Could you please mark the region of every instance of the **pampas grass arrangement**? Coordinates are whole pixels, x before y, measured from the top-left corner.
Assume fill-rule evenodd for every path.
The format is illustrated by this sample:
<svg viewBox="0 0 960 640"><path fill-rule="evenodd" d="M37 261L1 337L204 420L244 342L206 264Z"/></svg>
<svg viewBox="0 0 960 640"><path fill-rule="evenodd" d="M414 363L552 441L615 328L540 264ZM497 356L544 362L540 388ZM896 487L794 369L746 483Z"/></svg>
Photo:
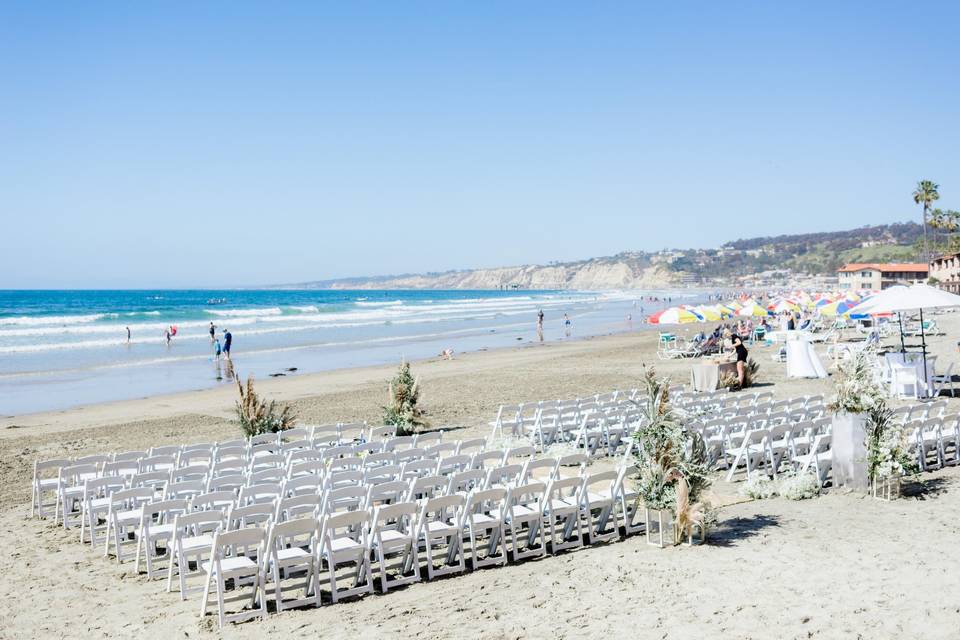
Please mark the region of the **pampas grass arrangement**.
<svg viewBox="0 0 960 640"><path fill-rule="evenodd" d="M240 399L236 404L236 411L242 432L247 437L268 433L273 433L289 429L293 426L296 417L288 404L279 409L275 400L268 402L260 398L254 389L254 379L252 375L247 378L246 389L241 383L238 376L237 383Z"/></svg>
<svg viewBox="0 0 960 640"><path fill-rule="evenodd" d="M419 405L420 381L411 374L409 363L402 360L397 374L389 384L388 391L389 405L383 407L384 413L384 424L397 426L397 435L407 435L416 432L429 424L424 417L425 412Z"/></svg>
<svg viewBox="0 0 960 640"><path fill-rule="evenodd" d="M709 506L699 501L700 494L710 485L706 461L706 447L700 434L686 429L681 423L681 417L674 411L669 398L669 379L657 377L652 368L645 371L646 401L638 404L642 415L641 426L634 437L639 445L635 455L638 471L636 482L639 500L649 509L673 511L675 517L674 542L678 543L687 536L694 524L704 530Z"/></svg>

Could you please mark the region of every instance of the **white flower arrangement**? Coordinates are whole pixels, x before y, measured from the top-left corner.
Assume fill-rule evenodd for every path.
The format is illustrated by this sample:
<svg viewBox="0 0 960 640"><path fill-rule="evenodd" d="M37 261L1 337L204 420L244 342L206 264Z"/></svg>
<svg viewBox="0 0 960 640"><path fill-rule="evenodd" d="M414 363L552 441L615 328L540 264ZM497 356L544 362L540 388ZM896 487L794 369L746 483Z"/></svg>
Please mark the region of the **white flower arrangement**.
<svg viewBox="0 0 960 640"><path fill-rule="evenodd" d="M740 488L740 494L753 499L765 499L779 496L791 500L800 500L816 497L820 492L820 485L817 477L810 474L798 474L789 472L780 475L774 480L761 473L752 474Z"/></svg>
<svg viewBox="0 0 960 640"><path fill-rule="evenodd" d="M755 499L765 499L777 496L777 488L775 482L763 473L752 473L739 489L739 493L743 496Z"/></svg>
<svg viewBox="0 0 960 640"><path fill-rule="evenodd" d="M821 489L819 479L814 475L807 473L801 474L787 474L781 477L778 482L777 487L779 495L788 500L800 500L813 498L819 495Z"/></svg>
<svg viewBox="0 0 960 640"><path fill-rule="evenodd" d="M835 379L835 393L830 403L829 407L832 411L851 414L870 413L885 402L886 395L884 387L876 374L875 367L865 352L861 351L854 353L852 357L839 365L839 371Z"/></svg>

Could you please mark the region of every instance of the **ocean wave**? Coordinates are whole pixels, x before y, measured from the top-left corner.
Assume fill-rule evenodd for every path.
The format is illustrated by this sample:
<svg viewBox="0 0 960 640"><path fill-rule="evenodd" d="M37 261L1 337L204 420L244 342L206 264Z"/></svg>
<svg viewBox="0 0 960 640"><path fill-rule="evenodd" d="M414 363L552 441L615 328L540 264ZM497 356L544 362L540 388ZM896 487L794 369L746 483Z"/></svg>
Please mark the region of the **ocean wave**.
<svg viewBox="0 0 960 640"><path fill-rule="evenodd" d="M290 309L301 312L306 313L315 313L319 312L319 308L314 305L305 305L301 306L293 306L289 307Z"/></svg>
<svg viewBox="0 0 960 640"><path fill-rule="evenodd" d="M235 309L205 309L206 313L220 317L248 317L273 316L282 315L282 310L276 306L269 308Z"/></svg>
<svg viewBox="0 0 960 640"><path fill-rule="evenodd" d="M95 322L105 318L115 318L119 315L115 313L98 313L96 314L57 316L31 316L9 317L0 318L0 326L29 326L78 324Z"/></svg>
<svg viewBox="0 0 960 640"><path fill-rule="evenodd" d="M365 301L365 299L358 299L354 304L361 307L378 307L393 306L402 305L403 301L399 300L387 301L375 301L373 302Z"/></svg>

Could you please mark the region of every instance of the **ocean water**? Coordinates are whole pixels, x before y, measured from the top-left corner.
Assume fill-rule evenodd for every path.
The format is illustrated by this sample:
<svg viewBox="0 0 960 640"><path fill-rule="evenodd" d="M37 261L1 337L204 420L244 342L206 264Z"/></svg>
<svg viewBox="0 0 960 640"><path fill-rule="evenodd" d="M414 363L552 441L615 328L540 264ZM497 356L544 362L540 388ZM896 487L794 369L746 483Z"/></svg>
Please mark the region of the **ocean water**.
<svg viewBox="0 0 960 640"><path fill-rule="evenodd" d="M687 292L450 291L147 290L143 291L0 291L0 415L11 415L230 384L234 375L290 375L431 356L447 348L459 352L536 343L536 314L541 308L545 314L544 341L565 340L640 328L640 317L663 306L648 297L672 298L675 303L699 297ZM219 339L227 328L233 336L232 363L215 359L208 329L213 322ZM168 345L164 334L176 331Z"/></svg>

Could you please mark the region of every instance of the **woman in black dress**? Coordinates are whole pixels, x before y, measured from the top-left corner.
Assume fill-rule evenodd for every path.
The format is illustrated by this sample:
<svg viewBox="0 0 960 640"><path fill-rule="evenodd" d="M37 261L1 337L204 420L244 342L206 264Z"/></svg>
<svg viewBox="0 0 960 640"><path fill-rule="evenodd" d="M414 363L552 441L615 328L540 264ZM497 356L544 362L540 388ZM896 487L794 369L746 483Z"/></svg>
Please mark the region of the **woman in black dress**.
<svg viewBox="0 0 960 640"><path fill-rule="evenodd" d="M744 345L741 336L734 332L731 337L731 343L736 352L736 365L738 378L741 388L743 387L745 379L745 367L748 355L748 351Z"/></svg>

